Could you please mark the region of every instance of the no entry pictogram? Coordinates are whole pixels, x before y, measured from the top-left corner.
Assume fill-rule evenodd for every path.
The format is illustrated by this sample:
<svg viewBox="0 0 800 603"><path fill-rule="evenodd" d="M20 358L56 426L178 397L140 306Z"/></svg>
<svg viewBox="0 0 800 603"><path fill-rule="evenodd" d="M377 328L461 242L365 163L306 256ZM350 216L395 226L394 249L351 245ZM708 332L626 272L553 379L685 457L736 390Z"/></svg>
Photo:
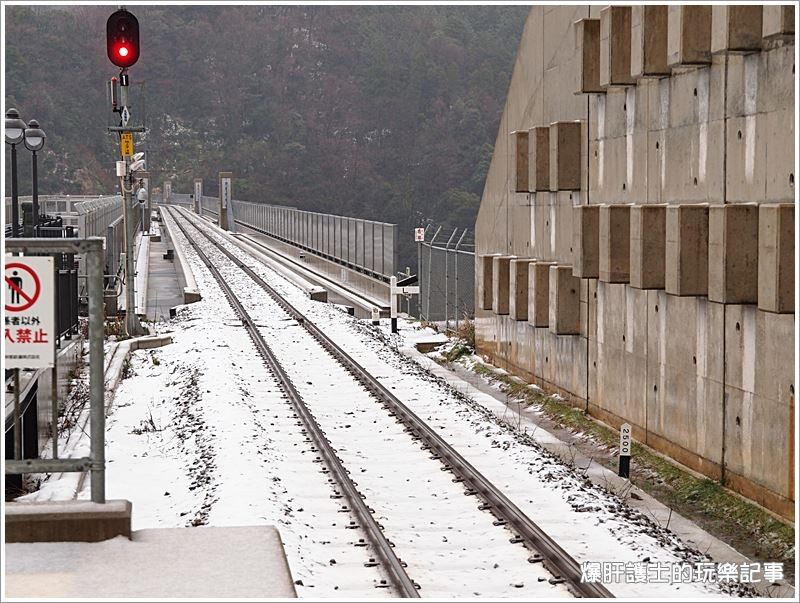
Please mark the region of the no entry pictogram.
<svg viewBox="0 0 800 603"><path fill-rule="evenodd" d="M25 264L16 262L5 265L5 281L9 291L10 301L4 305L7 312L22 312L32 307L39 298L41 291L41 281L35 270Z"/></svg>

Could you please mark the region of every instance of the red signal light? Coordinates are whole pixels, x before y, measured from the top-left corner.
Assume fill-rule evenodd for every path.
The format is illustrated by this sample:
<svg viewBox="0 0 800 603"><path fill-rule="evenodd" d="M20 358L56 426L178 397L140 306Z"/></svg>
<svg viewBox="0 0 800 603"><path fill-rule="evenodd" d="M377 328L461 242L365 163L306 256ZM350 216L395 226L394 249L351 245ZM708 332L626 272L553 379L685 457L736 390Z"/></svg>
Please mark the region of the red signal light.
<svg viewBox="0 0 800 603"><path fill-rule="evenodd" d="M139 24L135 16L126 10L121 9L112 14L107 21L107 52L109 60L115 65L124 69L135 64L139 58L140 51L139 40Z"/></svg>

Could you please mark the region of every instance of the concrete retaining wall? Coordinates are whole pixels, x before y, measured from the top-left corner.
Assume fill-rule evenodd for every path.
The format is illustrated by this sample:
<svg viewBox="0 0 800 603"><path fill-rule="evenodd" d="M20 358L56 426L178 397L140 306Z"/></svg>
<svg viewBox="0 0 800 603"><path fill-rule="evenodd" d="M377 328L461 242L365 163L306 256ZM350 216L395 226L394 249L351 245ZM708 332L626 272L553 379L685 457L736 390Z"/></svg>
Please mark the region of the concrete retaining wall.
<svg viewBox="0 0 800 603"><path fill-rule="evenodd" d="M532 7L523 33L476 225L476 338L479 351L496 364L562 395L614 427L630 421L635 438L783 515L793 519L794 292L794 37L786 19L775 18L773 7L763 7L763 27L754 38L756 20L729 7L604 7L575 6ZM552 262L550 285L561 283L561 296L549 291L549 313L523 321L507 314L508 278L493 273L512 263L496 261L494 255ZM529 291L531 308L546 298ZM567 325L580 310L577 332ZM599 204L616 206L595 211L581 209ZM528 131L528 153L521 148L524 132ZM578 285L565 278L569 267ZM756 204L737 210L728 204Z"/></svg>

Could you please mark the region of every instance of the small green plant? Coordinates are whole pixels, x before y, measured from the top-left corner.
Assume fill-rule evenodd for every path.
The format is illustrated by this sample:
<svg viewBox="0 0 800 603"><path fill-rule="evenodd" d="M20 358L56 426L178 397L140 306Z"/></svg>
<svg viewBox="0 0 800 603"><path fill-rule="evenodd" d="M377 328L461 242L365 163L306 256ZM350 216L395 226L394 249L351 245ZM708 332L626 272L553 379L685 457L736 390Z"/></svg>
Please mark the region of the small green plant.
<svg viewBox="0 0 800 603"><path fill-rule="evenodd" d="M462 321L459 322L458 328L456 331L456 336L461 340L465 342L470 348L475 349L475 325L473 320L465 313Z"/></svg>
<svg viewBox="0 0 800 603"><path fill-rule="evenodd" d="M124 320L120 317L113 317L106 320L104 332L105 337L108 338L113 336L118 342L129 338L125 330Z"/></svg>
<svg viewBox="0 0 800 603"><path fill-rule="evenodd" d="M121 375L121 379L126 379L133 374L132 364L129 358L125 358L122 365Z"/></svg>

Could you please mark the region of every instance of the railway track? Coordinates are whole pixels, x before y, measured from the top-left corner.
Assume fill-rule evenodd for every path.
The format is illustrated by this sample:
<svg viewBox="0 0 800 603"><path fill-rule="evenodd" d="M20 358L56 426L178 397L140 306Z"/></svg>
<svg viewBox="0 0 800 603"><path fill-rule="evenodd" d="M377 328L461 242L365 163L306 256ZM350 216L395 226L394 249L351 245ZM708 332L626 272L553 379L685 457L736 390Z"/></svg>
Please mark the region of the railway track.
<svg viewBox="0 0 800 603"><path fill-rule="evenodd" d="M475 494L483 500L480 509L489 510L497 519L496 525L506 525L513 532L512 543L522 543L532 554L528 561L542 564L552 574L551 585L564 582L571 593L579 597L606 598L614 596L601 584L582 582L579 564L493 484L390 391L248 266L208 234L183 209L177 209L178 215L270 296L275 303L304 329L394 417L442 463L444 469L454 474L453 482L462 482L468 494ZM418 596L417 586L411 579L367 507L340 460L284 370L257 329L254 323L221 274L180 221L176 219L176 224L220 285L231 304L239 315L265 361L278 377L281 387L288 396L368 535L400 596Z"/></svg>
<svg viewBox="0 0 800 603"><path fill-rule="evenodd" d="M234 310L238 315L259 353L277 380L281 389L289 400L316 448L345 497L382 562L382 566L389 575L397 591L404 597L419 597L417 586L410 578L405 570L404 563L394 554L393 547L384 534L338 456L275 355L260 333L251 317L218 270L203 251L192 239L177 218L175 222L219 285Z"/></svg>

